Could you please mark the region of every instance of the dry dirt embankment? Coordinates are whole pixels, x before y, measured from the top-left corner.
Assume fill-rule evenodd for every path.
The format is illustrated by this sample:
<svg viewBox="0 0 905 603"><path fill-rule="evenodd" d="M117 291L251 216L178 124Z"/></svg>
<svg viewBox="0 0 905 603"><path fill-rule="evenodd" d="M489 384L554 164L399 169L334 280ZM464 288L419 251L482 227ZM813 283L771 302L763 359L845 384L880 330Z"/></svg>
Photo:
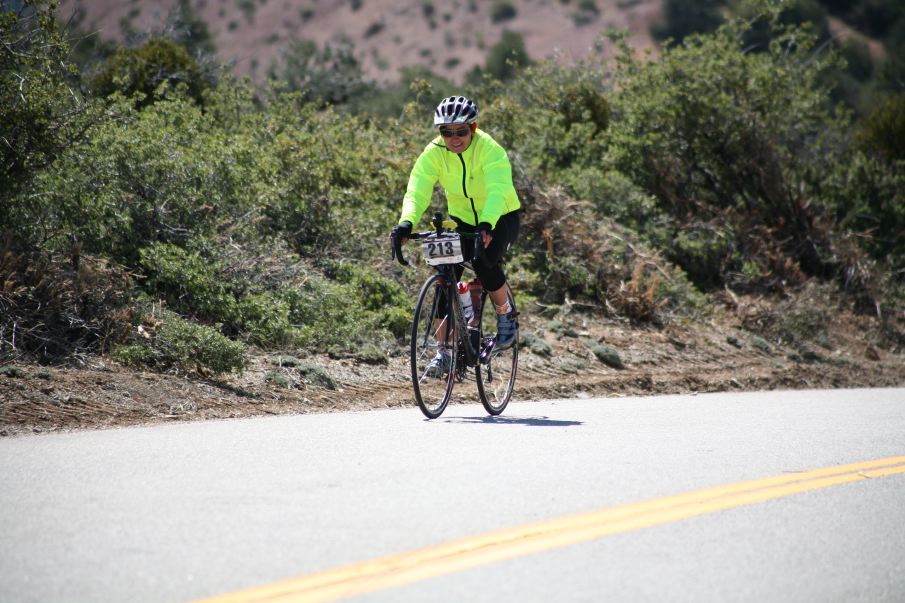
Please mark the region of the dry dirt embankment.
<svg viewBox="0 0 905 603"><path fill-rule="evenodd" d="M616 396L744 390L904 386L905 382L905 355L871 344L871 333L877 333L874 319L843 313L834 317L818 345L780 346L740 329L731 315L701 323L655 329L573 313L558 321L538 315L524 317L523 342L534 341L534 350L523 346L514 401L506 413L518 413L518 400L581 396ZM296 413L325 412L411 406L414 420L421 420L411 395L406 356L392 356L386 365L361 364L348 359L309 356L280 364L278 354L258 354L244 373L221 379L135 371L103 358L92 359L85 368L42 367L27 365L7 367L0 377L0 436L59 430L104 428L178 421ZM597 359L587 343L599 342L616 350L625 368L616 369ZM477 402L474 384L467 382L456 387L456 402ZM538 340L551 347L548 354Z"/></svg>

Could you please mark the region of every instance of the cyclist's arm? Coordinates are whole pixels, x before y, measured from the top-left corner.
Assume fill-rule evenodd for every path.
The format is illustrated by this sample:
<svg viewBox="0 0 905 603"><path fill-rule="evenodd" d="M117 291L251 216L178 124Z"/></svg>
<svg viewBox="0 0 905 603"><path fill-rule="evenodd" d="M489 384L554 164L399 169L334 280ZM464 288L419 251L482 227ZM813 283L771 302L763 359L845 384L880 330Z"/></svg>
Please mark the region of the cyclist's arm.
<svg viewBox="0 0 905 603"><path fill-rule="evenodd" d="M439 181L440 173L440 167L437 162L436 153L431 143L418 158L411 172L405 195L403 199L402 209L399 223L407 221L413 225L417 225L422 215L429 205L435 184Z"/></svg>
<svg viewBox="0 0 905 603"><path fill-rule="evenodd" d="M488 148L484 166L484 174L486 185L487 197L479 218L479 222L488 224L494 229L500 216L506 213L506 197L516 195L512 178L512 168L505 150L496 143Z"/></svg>

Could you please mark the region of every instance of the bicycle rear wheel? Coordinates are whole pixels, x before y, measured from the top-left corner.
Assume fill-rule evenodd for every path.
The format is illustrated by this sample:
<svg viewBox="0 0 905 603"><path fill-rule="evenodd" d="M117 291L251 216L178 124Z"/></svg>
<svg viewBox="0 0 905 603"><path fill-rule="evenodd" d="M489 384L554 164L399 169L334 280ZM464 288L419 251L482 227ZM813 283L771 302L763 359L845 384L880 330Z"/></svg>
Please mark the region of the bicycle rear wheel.
<svg viewBox="0 0 905 603"><path fill-rule="evenodd" d="M457 340L450 325L454 324L453 315L453 307L448 280L439 274L435 274L427 280L419 293L412 325L410 356L411 374L415 396L421 410L425 416L431 419L439 417L445 409L450 399L455 378L458 347ZM434 360L438 353L448 354L449 360L438 366Z"/></svg>
<svg viewBox="0 0 905 603"><path fill-rule="evenodd" d="M486 411L493 416L501 414L506 407L512 395L517 372L519 343L517 334L512 346L502 350L492 347L486 357L482 357L475 370L478 389L481 401ZM491 342L495 339L497 327L495 310L486 290L481 296L481 318L480 329L481 353L484 354ZM514 300L509 297L514 309Z"/></svg>

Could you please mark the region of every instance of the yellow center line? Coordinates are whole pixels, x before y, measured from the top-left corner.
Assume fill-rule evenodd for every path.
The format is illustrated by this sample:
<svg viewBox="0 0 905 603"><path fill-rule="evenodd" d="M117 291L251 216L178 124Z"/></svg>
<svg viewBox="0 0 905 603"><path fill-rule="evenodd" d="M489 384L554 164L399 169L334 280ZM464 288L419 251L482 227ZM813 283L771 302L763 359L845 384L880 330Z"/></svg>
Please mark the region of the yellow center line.
<svg viewBox="0 0 905 603"><path fill-rule="evenodd" d="M612 535L677 521L691 517L851 482L905 473L905 455L882 459L794 473L720 486L504 529L402 554L385 557L256 588L206 599L202 603L308 603L325 602L410 583L490 563Z"/></svg>

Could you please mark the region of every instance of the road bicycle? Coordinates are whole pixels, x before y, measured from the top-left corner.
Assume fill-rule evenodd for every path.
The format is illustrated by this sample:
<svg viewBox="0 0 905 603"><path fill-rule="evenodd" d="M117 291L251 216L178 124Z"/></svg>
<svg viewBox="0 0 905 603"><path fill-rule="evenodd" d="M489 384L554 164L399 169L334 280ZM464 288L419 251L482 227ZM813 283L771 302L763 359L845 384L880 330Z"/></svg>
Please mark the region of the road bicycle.
<svg viewBox="0 0 905 603"><path fill-rule="evenodd" d="M411 330L410 358L411 376L416 400L423 414L430 419L440 417L450 401L455 383L466 381L469 369L473 369L480 399L488 414L495 416L503 412L511 397L517 373L518 357L518 334L512 346L496 346L496 313L488 294L475 278L469 285L474 315L470 320L466 318L465 306L457 288L456 267L462 266L473 270L472 262L480 261L482 246L479 233L455 232L455 221L447 220L438 211L431 222L434 230L410 234L409 240L421 241L422 254L426 262L437 271L427 279L420 290L415 307ZM402 254L402 241L393 239L393 256L404 266L408 265ZM438 352L449 354L449 363L443 367L431 364ZM463 243L474 246L474 260L464 260ZM515 303L510 292L510 302L515 311Z"/></svg>

